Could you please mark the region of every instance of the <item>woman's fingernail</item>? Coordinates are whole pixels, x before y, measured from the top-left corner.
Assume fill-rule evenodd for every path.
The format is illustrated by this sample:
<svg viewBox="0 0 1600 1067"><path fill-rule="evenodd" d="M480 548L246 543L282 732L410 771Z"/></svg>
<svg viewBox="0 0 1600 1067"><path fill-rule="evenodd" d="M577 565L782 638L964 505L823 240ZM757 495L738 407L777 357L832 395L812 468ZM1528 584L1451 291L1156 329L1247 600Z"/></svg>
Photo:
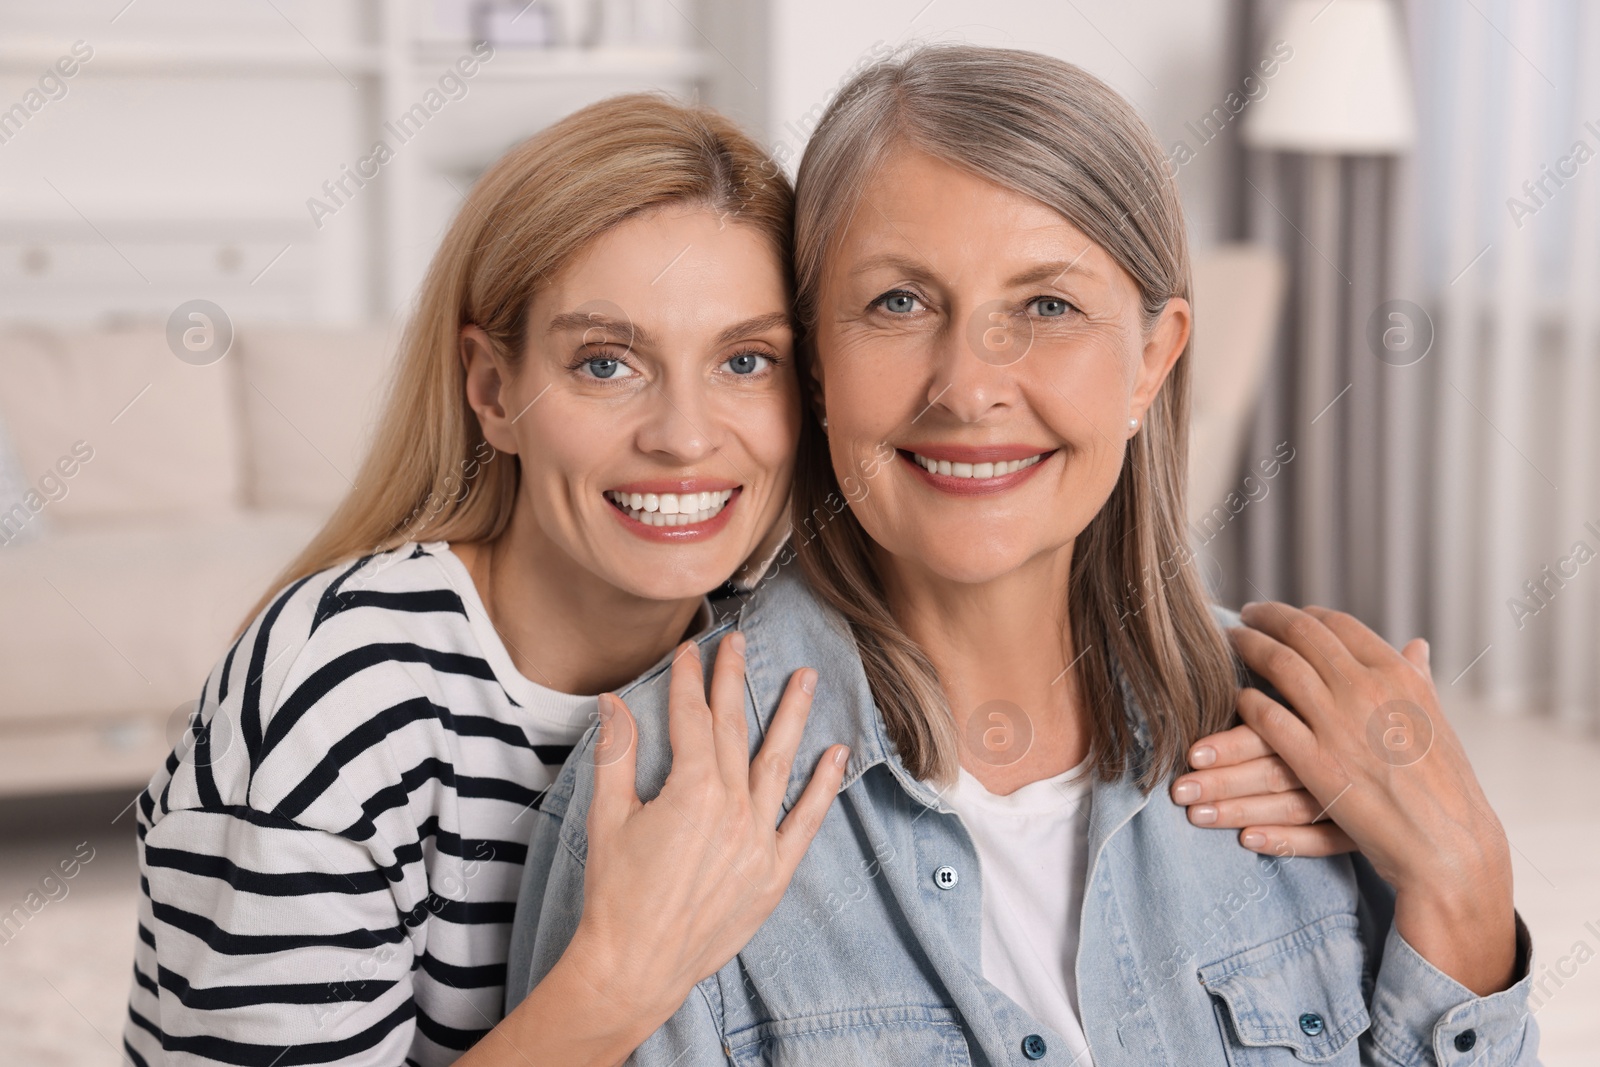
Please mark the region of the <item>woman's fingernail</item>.
<svg viewBox="0 0 1600 1067"><path fill-rule="evenodd" d="M835 765L839 767L844 767L850 754L848 746L841 746L835 752L833 759Z"/></svg>
<svg viewBox="0 0 1600 1067"><path fill-rule="evenodd" d="M609 693L601 693L597 699L597 713L602 724L608 723L614 713L614 708L611 702L615 698Z"/></svg>
<svg viewBox="0 0 1600 1067"><path fill-rule="evenodd" d="M1186 805L1199 799L1201 792L1200 784L1191 780L1177 783L1172 792L1172 797L1175 803Z"/></svg>
<svg viewBox="0 0 1600 1067"><path fill-rule="evenodd" d="M1196 805L1190 812L1191 819L1195 824L1208 825L1215 823L1218 817L1218 809L1211 805Z"/></svg>
<svg viewBox="0 0 1600 1067"><path fill-rule="evenodd" d="M1193 750L1190 761L1191 765L1196 768L1204 768L1212 766L1216 762L1217 752L1213 747L1202 745Z"/></svg>
<svg viewBox="0 0 1600 1067"><path fill-rule="evenodd" d="M729 633L725 640L731 649L736 653L742 655L745 650L745 639L742 632L736 630Z"/></svg>
<svg viewBox="0 0 1600 1067"><path fill-rule="evenodd" d="M689 656L698 660L701 658L698 643L694 641L689 641L685 643L684 654Z"/></svg>
<svg viewBox="0 0 1600 1067"><path fill-rule="evenodd" d="M1242 835L1241 842L1245 847L1255 849L1263 847L1266 842L1264 835L1258 832L1250 831Z"/></svg>
<svg viewBox="0 0 1600 1067"><path fill-rule="evenodd" d="M808 694L813 694L815 690L817 681L817 673L814 669L806 668L802 670L799 684L802 691Z"/></svg>

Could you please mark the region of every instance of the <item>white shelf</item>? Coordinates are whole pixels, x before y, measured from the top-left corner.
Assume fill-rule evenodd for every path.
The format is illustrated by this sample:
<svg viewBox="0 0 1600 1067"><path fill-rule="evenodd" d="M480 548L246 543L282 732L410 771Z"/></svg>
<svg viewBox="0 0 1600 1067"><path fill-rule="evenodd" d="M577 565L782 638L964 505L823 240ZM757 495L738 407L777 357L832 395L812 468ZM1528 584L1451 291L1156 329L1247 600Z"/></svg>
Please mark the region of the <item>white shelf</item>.
<svg viewBox="0 0 1600 1067"><path fill-rule="evenodd" d="M499 46L490 60L481 61L475 77L489 80L568 81L587 79L624 79L696 80L707 74L707 60L703 53L695 50L665 47L534 48ZM431 43L415 52L411 67L419 78L430 79L463 56L471 56L470 46L464 43L457 47Z"/></svg>
<svg viewBox="0 0 1600 1067"><path fill-rule="evenodd" d="M384 73L383 51L374 45L318 50L303 42L255 45L221 42L213 46L171 45L156 43L98 45L91 60L79 64L83 73L124 75L235 76L244 73L298 76L324 74L330 77L376 77ZM493 80L556 81L628 78L695 80L706 75L706 56L697 50L660 46L617 46L590 48L536 48L501 45L489 61L481 61L478 75ZM47 70L65 51L59 42L13 41L0 44L0 70L30 73ZM460 58L472 56L472 44L431 41L414 47L408 65L414 78L430 81Z"/></svg>
<svg viewBox="0 0 1600 1067"><path fill-rule="evenodd" d="M348 275L357 261L368 275L351 291L371 294L371 314L389 314L412 297L441 231L456 208L455 191L442 193L443 176L470 176L497 158L510 144L576 108L613 93L653 88L692 93L716 73L708 53L684 43L542 48L501 43L485 61L465 37L418 36L403 4L383 2L370 35L329 45L283 34L168 40L93 41L93 56L79 63L78 79L190 79L203 88L227 79L252 78L319 93L359 97L363 128L343 155L320 171L326 175L368 153L375 140L392 140L387 124L429 99L428 92L464 58L475 65L466 93L447 91L447 117L427 120L427 137L414 149L391 143L392 159L384 165L377 192L360 193L360 211L343 223L340 239L319 238L303 205L317 190L307 187L293 208L277 212L253 203L183 204L96 202L92 195L74 199L93 226L40 189L0 212L6 253L34 244L59 248L58 261L100 241L119 246L193 245L197 265L214 244L255 240L274 245L328 243L321 260ZM0 71L34 80L71 51L62 38L20 35L0 41Z"/></svg>
<svg viewBox="0 0 1600 1067"><path fill-rule="evenodd" d="M95 45L92 59L79 61L80 73L154 75L236 75L242 72L298 75L323 72L332 77L378 74L382 55L376 47L359 46L318 50L305 42L253 45L229 41L212 44L115 43ZM59 41L23 41L0 43L0 70L42 72L68 52Z"/></svg>

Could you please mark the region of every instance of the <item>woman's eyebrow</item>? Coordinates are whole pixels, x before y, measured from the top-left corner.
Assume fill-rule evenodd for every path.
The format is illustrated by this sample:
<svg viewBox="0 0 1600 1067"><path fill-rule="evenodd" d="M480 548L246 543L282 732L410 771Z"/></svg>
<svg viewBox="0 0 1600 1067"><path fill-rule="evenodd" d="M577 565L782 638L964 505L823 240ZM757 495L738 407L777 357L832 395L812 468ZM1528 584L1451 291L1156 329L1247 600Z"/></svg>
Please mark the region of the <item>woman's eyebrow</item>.
<svg viewBox="0 0 1600 1067"><path fill-rule="evenodd" d="M654 346L656 342L648 331L629 320L621 320L596 312L571 311L553 316L547 327L548 333L576 330L598 329L617 336L630 338L630 342L646 348ZM718 345L725 344L737 339L767 332L780 327L792 328L790 312L776 311L739 321L720 331L715 340Z"/></svg>
<svg viewBox="0 0 1600 1067"><path fill-rule="evenodd" d="M727 327L718 334L715 344L722 345L741 338L759 334L781 327L792 328L791 315L786 311L779 311L746 319Z"/></svg>
<svg viewBox="0 0 1600 1067"><path fill-rule="evenodd" d="M1009 288L1057 281L1064 275L1071 273L1090 279L1100 279L1100 274L1084 260L1083 252L1069 260L1056 260L1033 264L1010 277L1005 283ZM922 263L891 253L867 258L858 264L851 273L860 275L887 267L906 277L921 280L930 280L937 277L936 272Z"/></svg>
<svg viewBox="0 0 1600 1067"><path fill-rule="evenodd" d="M634 342L647 347L653 345L654 341L649 332L626 319L621 320L596 312L571 311L555 315L549 323L545 332L552 333L574 330L584 330L597 329L629 338L630 344Z"/></svg>
<svg viewBox="0 0 1600 1067"><path fill-rule="evenodd" d="M935 272L925 264L894 253L886 253L863 259L850 272L857 275L886 268L908 277L924 280L935 278Z"/></svg>
<svg viewBox="0 0 1600 1067"><path fill-rule="evenodd" d="M1034 265L1012 276L1006 284L1011 287L1048 282L1052 283L1069 273L1077 274L1090 279L1098 279L1101 275L1085 262L1081 253L1071 260L1047 262Z"/></svg>

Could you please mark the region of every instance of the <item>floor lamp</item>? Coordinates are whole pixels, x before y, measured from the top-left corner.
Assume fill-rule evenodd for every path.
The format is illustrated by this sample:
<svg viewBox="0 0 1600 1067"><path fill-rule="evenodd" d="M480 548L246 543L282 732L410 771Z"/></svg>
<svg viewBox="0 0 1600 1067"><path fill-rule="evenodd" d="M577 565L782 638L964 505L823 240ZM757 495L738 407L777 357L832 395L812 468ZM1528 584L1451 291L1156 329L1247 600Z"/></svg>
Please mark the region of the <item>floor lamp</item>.
<svg viewBox="0 0 1600 1067"><path fill-rule="evenodd" d="M1413 102L1400 18L1389 0L1286 0L1267 39L1276 56L1283 57L1265 95L1251 105L1241 132L1248 149L1304 154L1304 208L1298 253L1290 256L1300 318L1297 335L1293 436L1306 445L1296 462L1298 477L1294 523L1299 544L1297 597L1305 602L1334 606L1341 598L1338 562L1339 436L1335 413L1328 411L1348 381L1339 356L1341 290L1348 284L1339 267L1345 226L1341 192L1341 157L1351 155L1392 155L1408 149L1414 138Z"/></svg>

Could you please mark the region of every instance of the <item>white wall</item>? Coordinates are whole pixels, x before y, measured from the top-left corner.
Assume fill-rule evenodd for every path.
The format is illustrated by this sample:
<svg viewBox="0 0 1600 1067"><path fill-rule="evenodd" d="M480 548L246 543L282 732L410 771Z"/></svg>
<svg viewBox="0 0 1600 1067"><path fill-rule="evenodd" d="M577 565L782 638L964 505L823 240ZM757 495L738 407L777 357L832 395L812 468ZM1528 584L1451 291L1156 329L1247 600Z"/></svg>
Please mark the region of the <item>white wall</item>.
<svg viewBox="0 0 1600 1067"><path fill-rule="evenodd" d="M414 285L472 173L505 146L593 97L654 84L680 88L699 82L706 96L797 161L807 132L841 79L876 44L931 38L1034 48L1083 64L1135 101L1168 147L1226 92L1225 0L1005 0L669 0L678 37L704 54L695 70L677 74L624 58L579 62L577 77L527 80L510 51L497 57L369 189L314 228L306 201L370 149L376 123L411 104L454 53L417 61L414 79L385 80L384 27L406 11L427 11L433 0L275 0L275 5L177 0L62 0L46 5L0 0L0 109L22 100L56 58L81 39L96 55L0 149L0 314L68 318L159 313L197 295L215 299L238 317L351 321L394 312ZM1179 173L1197 245L1209 242L1216 230L1222 148L1207 147Z"/></svg>
<svg viewBox="0 0 1600 1067"><path fill-rule="evenodd" d="M1178 174L1196 248L1216 241L1222 193L1222 151L1217 144L1203 147L1183 125L1210 112L1245 72L1228 70L1227 0L927 0L769 0L770 54L766 63L746 70L750 79L766 82L768 144L776 151L798 157L812 124L848 72L879 42L896 45L917 40L1033 49L1077 64L1105 80L1135 104L1168 151L1182 138L1197 154Z"/></svg>
<svg viewBox="0 0 1600 1067"><path fill-rule="evenodd" d="M635 34L625 45L594 51L500 47L416 135L400 141L380 128L421 101L469 50L425 31L435 0L284 0L217 3L213 0L62 0L49 4L0 0L0 113L32 98L29 116L0 139L0 317L63 319L164 317L175 305L197 296L216 301L235 318L351 322L394 315L414 291L460 198L478 172L514 142L600 96L644 89L693 90L706 64L678 45L698 42L678 14L660 35ZM335 200L323 188L371 153L380 134L391 145L393 160L345 200ZM76 43L90 57L39 107L40 80ZM626 10L672 12L673 0L616 0ZM313 214L312 198L338 206L332 215Z"/></svg>

